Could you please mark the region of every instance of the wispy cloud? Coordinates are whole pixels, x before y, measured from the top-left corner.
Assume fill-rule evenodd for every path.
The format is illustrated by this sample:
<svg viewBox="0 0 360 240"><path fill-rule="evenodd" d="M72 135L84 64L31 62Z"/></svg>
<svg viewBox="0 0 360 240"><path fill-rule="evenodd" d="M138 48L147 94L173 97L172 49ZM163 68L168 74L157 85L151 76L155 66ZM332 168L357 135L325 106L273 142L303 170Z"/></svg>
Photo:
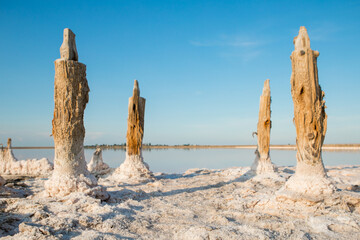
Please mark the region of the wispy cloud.
<svg viewBox="0 0 360 240"><path fill-rule="evenodd" d="M260 49L261 45L266 44L260 40L254 39L250 37L242 35L229 35L223 34L213 39L203 40L193 40L189 41L191 45L199 47L204 47L213 48L217 50L220 57L227 58L241 58L245 62L250 61L256 58L262 54Z"/></svg>
<svg viewBox="0 0 360 240"><path fill-rule="evenodd" d="M209 40L191 40L190 43L191 44L195 46L204 47L243 47L241 48L247 47L251 47L256 46L261 44L259 41L250 39L250 38L238 35L221 35L215 39Z"/></svg>
<svg viewBox="0 0 360 240"><path fill-rule="evenodd" d="M317 22L319 23L314 23L313 26L304 26L307 28L310 39L310 41L330 41L335 38L336 38L338 32L341 31L341 27L331 22ZM293 28L293 35L295 36L298 34L299 28L297 27L298 28Z"/></svg>
<svg viewBox="0 0 360 240"><path fill-rule="evenodd" d="M326 24L313 29L312 29L310 33L311 33L311 39L317 41L327 41L333 38L336 34L336 33L340 31L340 28L336 26Z"/></svg>
<svg viewBox="0 0 360 240"><path fill-rule="evenodd" d="M262 54L260 50L252 50L254 51L249 51L243 52L245 51L238 52L234 52L224 51L219 53L221 57L228 58L241 58L243 62L247 62L255 59Z"/></svg>
<svg viewBox="0 0 360 240"><path fill-rule="evenodd" d="M50 129L48 132L39 132L33 133L36 135L42 137L51 137L52 135L52 133Z"/></svg>
<svg viewBox="0 0 360 240"><path fill-rule="evenodd" d="M101 138L104 134L104 132L86 132L86 138L90 140L96 140Z"/></svg>
<svg viewBox="0 0 360 240"><path fill-rule="evenodd" d="M203 91L199 90L196 90L194 93L195 96L199 96L203 95Z"/></svg>

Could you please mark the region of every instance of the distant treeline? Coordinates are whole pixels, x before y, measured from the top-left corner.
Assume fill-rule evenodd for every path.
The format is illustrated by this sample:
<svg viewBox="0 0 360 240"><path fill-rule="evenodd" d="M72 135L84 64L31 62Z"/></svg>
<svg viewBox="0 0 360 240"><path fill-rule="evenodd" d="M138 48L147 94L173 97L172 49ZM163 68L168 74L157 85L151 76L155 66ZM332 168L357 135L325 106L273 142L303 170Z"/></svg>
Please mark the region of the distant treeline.
<svg viewBox="0 0 360 240"><path fill-rule="evenodd" d="M157 149L178 148L184 149L195 148L256 148L256 145L197 145L191 144L173 145L161 144L157 144L145 143L147 144L143 144L143 149ZM89 145L85 146L85 148L90 149L94 149L97 147L99 147L103 149L125 149L126 147L126 143L121 143L123 144L116 144L110 145L106 144L96 145ZM326 144L322 147L329 148L360 148L360 144ZM270 148L275 148L283 149L281 148L291 149L295 149L297 145L286 144L288 145L270 145Z"/></svg>
<svg viewBox="0 0 360 240"><path fill-rule="evenodd" d="M143 149L162 149L177 148L181 149L206 148L256 148L256 145L206 145L186 144L178 145L156 144L147 143L143 145ZM89 145L84 146L84 148L89 149L96 149L96 147L100 147L102 149L126 149L126 143L116 144L111 145L107 144ZM343 148L348 149L354 148L355 149L360 149L360 144L324 144L322 149L332 149L330 148L339 149ZM296 149L296 145L286 144L288 145L276 145L272 144L274 145L270 145L270 148L277 149ZM12 146L13 149L52 149L55 147L51 146L35 147L31 146L27 147L21 146L16 147ZM4 149L7 146L3 146ZM0 148L1 150L1 145Z"/></svg>
<svg viewBox="0 0 360 240"><path fill-rule="evenodd" d="M84 148L89 149L94 149L98 147L102 148L103 149L122 149L126 148L126 143L121 143L123 144L116 144L110 145L106 144L88 145L84 146ZM163 144L157 144L153 145L150 143L145 143L144 145L143 143L143 148L148 148L165 147L170 147L169 145ZM191 144L185 144L181 146L188 146Z"/></svg>

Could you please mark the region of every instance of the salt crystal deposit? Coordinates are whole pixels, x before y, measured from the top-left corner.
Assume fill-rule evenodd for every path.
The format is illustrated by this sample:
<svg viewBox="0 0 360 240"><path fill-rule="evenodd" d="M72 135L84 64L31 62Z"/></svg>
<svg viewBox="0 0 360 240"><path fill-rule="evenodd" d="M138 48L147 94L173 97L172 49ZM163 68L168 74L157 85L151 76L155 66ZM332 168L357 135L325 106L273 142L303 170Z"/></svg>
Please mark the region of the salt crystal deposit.
<svg viewBox="0 0 360 240"><path fill-rule="evenodd" d="M15 161L17 160L13 154L11 146L11 142L12 142L11 138L8 138L7 145L7 147L3 148L3 146L0 150L0 162L10 162Z"/></svg>
<svg viewBox="0 0 360 240"><path fill-rule="evenodd" d="M277 201L276 193L288 178L293 176L294 167L279 167L277 178L261 178L261 174L251 178L244 175L251 169L248 167L239 167L224 169L191 169L181 174L153 173L156 181L138 184L117 184L119 182L99 179L99 184L105 184L111 197L106 201L101 201L80 192L74 192L55 201L42 197L44 179L37 179L14 183L11 187L19 191L32 191L29 197L14 197L10 194L0 200L2 208L0 215L0 235L5 239L121 239L267 239L340 239L347 240L360 238L360 189L355 187L360 185L360 166L340 166L328 168L330 177L341 192L333 194L322 200L308 201Z"/></svg>
<svg viewBox="0 0 360 240"><path fill-rule="evenodd" d="M0 150L0 174L5 175L33 176L48 175L52 172L53 168L53 164L45 158L39 159L17 160L14 155L12 151L11 144L11 138L9 138L7 143L7 147Z"/></svg>
<svg viewBox="0 0 360 240"><path fill-rule="evenodd" d="M96 148L95 152L94 152L90 162L87 165L88 170L92 173L98 175L100 175L108 173L110 170L109 166L103 161L102 154L102 149L100 148Z"/></svg>

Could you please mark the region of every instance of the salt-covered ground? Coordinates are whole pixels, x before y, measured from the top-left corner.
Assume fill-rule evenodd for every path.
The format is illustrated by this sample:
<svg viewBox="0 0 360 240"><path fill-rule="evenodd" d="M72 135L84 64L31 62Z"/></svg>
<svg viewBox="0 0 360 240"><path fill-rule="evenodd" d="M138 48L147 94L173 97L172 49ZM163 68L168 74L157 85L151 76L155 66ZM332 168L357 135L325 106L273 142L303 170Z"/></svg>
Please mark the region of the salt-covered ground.
<svg viewBox="0 0 360 240"><path fill-rule="evenodd" d="M221 170L193 169L181 174L155 174L156 180L152 182L136 184L117 184L105 179L100 179L99 184L106 186L111 197L106 203L76 192L62 199L42 198L41 194L45 179L31 179L9 182L1 191L0 233L3 239L192 239L302 239L360 239L360 170L360 166L342 166L328 168L328 174L339 189L336 193L324 200L294 199L294 200L279 198L276 193L294 172L294 167L279 167L279 177L260 177L247 174L249 168L240 167Z"/></svg>

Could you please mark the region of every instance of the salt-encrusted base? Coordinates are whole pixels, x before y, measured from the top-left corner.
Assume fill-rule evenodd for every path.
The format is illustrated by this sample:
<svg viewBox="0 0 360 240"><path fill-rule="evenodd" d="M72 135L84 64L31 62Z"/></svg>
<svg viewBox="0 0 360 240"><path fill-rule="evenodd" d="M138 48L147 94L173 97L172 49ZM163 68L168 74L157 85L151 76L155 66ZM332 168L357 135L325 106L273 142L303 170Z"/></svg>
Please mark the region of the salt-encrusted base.
<svg viewBox="0 0 360 240"><path fill-rule="evenodd" d="M292 199L300 198L309 199L321 199L325 196L334 193L336 190L336 188L330 179L328 178L322 162L322 161L311 164L304 161L298 161L296 168L296 172L277 193L277 198L279 199L283 198Z"/></svg>
<svg viewBox="0 0 360 240"><path fill-rule="evenodd" d="M101 175L109 173L111 170L108 164L104 163L102 156L102 150L100 149L96 149L89 164L87 164L87 169L92 173L97 175Z"/></svg>
<svg viewBox="0 0 360 240"><path fill-rule="evenodd" d="M46 159L47 158L43 158L41 159L33 159L23 160L17 161L19 160L13 160L4 162L0 162L0 174L9 175L33 175L37 176L41 175L41 176L50 174L53 170L53 164Z"/></svg>
<svg viewBox="0 0 360 240"><path fill-rule="evenodd" d="M136 155L134 155L130 156L126 154L126 158L124 162L120 165L109 178L113 181L121 183L122 182L146 182L155 179L152 172L149 169L149 168L148 164L144 162L142 156Z"/></svg>
<svg viewBox="0 0 360 240"><path fill-rule="evenodd" d="M255 173L256 174L262 174L271 173L275 173L276 169L275 165L272 163L270 157L269 157L266 159L259 159L261 158L257 155L253 164L251 167L251 171Z"/></svg>
<svg viewBox="0 0 360 240"><path fill-rule="evenodd" d="M11 146L3 150L0 150L0 174L7 175L23 175L21 176L28 175L36 176L43 175L41 176L47 175L51 173L53 169L53 164L45 158L39 159L17 160L14 155L12 151ZM11 145L11 142L7 144Z"/></svg>
<svg viewBox="0 0 360 240"><path fill-rule="evenodd" d="M290 178L285 184L276 194L277 200L288 200L286 199L294 200L298 200L300 199L312 201L317 201L323 199L324 197L334 193L336 190L336 188L329 178L322 176L300 176L296 174Z"/></svg>
<svg viewBox="0 0 360 240"><path fill-rule="evenodd" d="M17 160L14 155L12 151L11 147L11 146L4 149L0 149L0 162L8 162L17 161Z"/></svg>
<svg viewBox="0 0 360 240"><path fill-rule="evenodd" d="M86 176L82 174L78 175L77 177L63 174L54 173L49 180L45 182L45 195L49 197L63 197L68 195L74 192L82 192L88 195L102 200L106 200L109 198L109 194L107 193L105 188L97 185L97 181L95 177L90 174Z"/></svg>
<svg viewBox="0 0 360 240"><path fill-rule="evenodd" d="M111 170L111 169L108 164L107 164L103 162L99 162L96 164L94 164L90 162L87 166L89 171L93 174L97 175L101 175L108 174Z"/></svg>

